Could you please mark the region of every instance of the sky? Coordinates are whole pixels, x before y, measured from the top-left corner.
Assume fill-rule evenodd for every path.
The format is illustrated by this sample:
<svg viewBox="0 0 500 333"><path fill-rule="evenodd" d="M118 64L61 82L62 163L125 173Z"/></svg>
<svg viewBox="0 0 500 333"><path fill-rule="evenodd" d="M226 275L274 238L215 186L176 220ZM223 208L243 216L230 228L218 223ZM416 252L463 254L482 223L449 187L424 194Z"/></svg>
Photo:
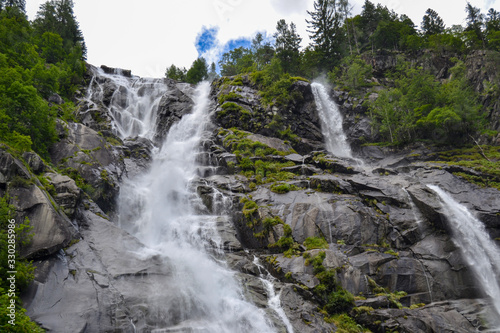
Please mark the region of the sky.
<svg viewBox="0 0 500 333"><path fill-rule="evenodd" d="M314 0L144 0L140 1L120 0L74 0L74 12L84 36L87 48L87 61L96 66L104 65L132 70L132 74L147 77L163 77L167 67L173 64L179 67L189 68L194 60L202 54L210 63L218 60L221 54L235 47L248 45L250 40L259 31L271 39L278 20L285 19L287 23L294 22L305 46L309 44L306 19L310 19L307 10L312 11ZM375 4L380 3L400 14L407 14L419 28L426 10L431 7L440 15L447 27L457 24L464 25L466 16L465 9L467 0L370 0ZM485 14L490 7L500 11L500 0L468 0L472 5L479 8ZM46 1L26 0L29 19L34 19L40 5ZM364 0L350 0L354 15L361 13Z"/></svg>

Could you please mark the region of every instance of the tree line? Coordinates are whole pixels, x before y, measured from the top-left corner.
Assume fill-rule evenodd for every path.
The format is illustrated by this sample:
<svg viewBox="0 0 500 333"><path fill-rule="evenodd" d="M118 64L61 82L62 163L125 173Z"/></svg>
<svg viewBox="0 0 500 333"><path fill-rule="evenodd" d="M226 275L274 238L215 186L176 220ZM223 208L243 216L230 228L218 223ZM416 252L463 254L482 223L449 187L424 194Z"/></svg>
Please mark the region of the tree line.
<svg viewBox="0 0 500 333"><path fill-rule="evenodd" d="M451 52L458 56L467 54L475 50L484 49L500 51L500 13L492 8L485 14L468 2L465 9L467 15L465 28L459 25L447 27L437 12L430 8L425 13L419 28L406 14L398 14L384 6L365 0L362 11L359 15L351 16L352 8L348 0L315 0L313 11L308 12L308 31L311 43L303 49L300 44L302 40L293 22L288 23L282 19L277 22L274 42L264 42L262 34L258 32L252 41L252 47L240 47L223 54L219 63L221 75L228 76L261 70L273 60L279 61L283 71L292 75L299 75L312 78L322 73L331 71L340 64L345 57L383 50L407 52L416 52L428 49L440 52ZM199 77L205 79L209 77L209 70L205 59L199 57L188 71L172 65L167 69L166 76L173 79L195 81ZM215 64L212 64L211 73L215 72ZM187 77L189 70L193 74ZM199 72L201 75L192 75Z"/></svg>
<svg viewBox="0 0 500 333"><path fill-rule="evenodd" d="M274 86L272 96L286 95L286 82L292 82L291 77L301 76L311 80L323 74L335 86L350 91L352 95L366 93L372 83L373 66L365 60L374 55L387 53L399 55L397 68L383 74L394 84L382 93L376 103L366 104L370 111L374 130L380 134L379 140L399 144L430 138L435 141L454 143L456 138L466 138L485 128L484 113L480 104L480 96L472 90L465 78L464 58L476 50L489 50L497 55L500 50L500 13L492 8L485 14L468 2L465 7L466 17L466 26L455 25L448 27L436 11L430 8L424 14L419 28L407 15L397 13L384 6L365 0L361 13L353 17L352 8L348 0L315 0L313 11L308 11L308 31L311 42L306 48L301 46L302 37L298 34L295 24L282 19L277 22L272 41L265 41L262 33L257 33L252 40L250 47L239 47L224 53L219 61L220 75L227 76L250 73L252 78L258 78L265 95ZM445 82L440 81L421 68L411 65L406 59L410 57L416 58L426 52L444 55L452 59L456 67L451 72L453 77ZM199 57L188 71L172 65L166 72L166 77L195 83L208 77L206 61ZM190 72L200 73L195 81L186 77ZM215 74L215 64L212 64L212 78ZM417 87L416 80L423 84ZM430 91L427 96L421 91Z"/></svg>

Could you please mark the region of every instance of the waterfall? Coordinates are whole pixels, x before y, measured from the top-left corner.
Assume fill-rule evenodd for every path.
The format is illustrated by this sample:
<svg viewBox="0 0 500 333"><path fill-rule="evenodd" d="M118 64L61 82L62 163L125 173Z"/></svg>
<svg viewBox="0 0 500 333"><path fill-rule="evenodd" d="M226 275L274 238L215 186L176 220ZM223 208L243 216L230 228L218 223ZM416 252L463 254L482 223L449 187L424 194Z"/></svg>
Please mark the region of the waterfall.
<svg viewBox="0 0 500 333"><path fill-rule="evenodd" d="M457 202L447 193L437 186L431 185L426 185L432 190L437 193L441 200L448 219L453 229L453 240L462 252L465 260L475 275L480 286L484 292L491 299L497 318L500 318L500 287L499 283L500 269L500 251L487 232L483 223L471 214L466 207ZM497 320L496 325L500 325Z"/></svg>
<svg viewBox="0 0 500 333"><path fill-rule="evenodd" d="M92 104L102 103L106 100L107 108L112 119L113 133L122 138L139 136L151 139L155 132L155 126L158 107L162 97L167 90L167 86L163 79L157 79L133 77L126 77L121 75L109 74L104 73L102 69L99 68L94 70L95 74L89 86L87 93L87 100ZM115 89L111 93L108 87L104 83L112 82Z"/></svg>
<svg viewBox="0 0 500 333"><path fill-rule="evenodd" d="M254 264L256 264L259 269L260 274L260 278L259 278L266 288L268 295L268 303L271 309L275 311L275 312L282 321L286 327L287 333L294 333L294 330L284 310L281 306L280 296L281 292L277 295L274 288L274 281L276 280L269 272L265 267L261 265L259 259L254 256Z"/></svg>
<svg viewBox="0 0 500 333"><path fill-rule="evenodd" d="M148 312L155 312L158 319L154 332L205 332L209 333L258 332L274 332L272 326L262 310L245 300L242 295L242 289L235 277L235 273L226 267L224 261L220 259L221 253L213 249L213 244L210 240L217 234L216 225L219 217L200 213L194 206L200 199L190 185L197 172L196 157L200 150L201 139L209 124L209 84L205 82L198 85L194 93L195 106L192 113L183 116L181 120L172 126L161 148L155 151L152 164L149 171L135 179L126 181L122 184L119 202L120 225L141 240L148 248L139 254L145 258L162 258L169 266L167 276L155 285L150 286L151 300ZM128 128L124 127L122 133L128 133ZM150 129L142 131L149 136Z"/></svg>
<svg viewBox="0 0 500 333"><path fill-rule="evenodd" d="M352 158L352 152L343 129L342 124L343 121L342 116L337 105L330 97L325 86L317 82L311 83L311 85L322 127L323 136L325 137L326 150L334 156Z"/></svg>

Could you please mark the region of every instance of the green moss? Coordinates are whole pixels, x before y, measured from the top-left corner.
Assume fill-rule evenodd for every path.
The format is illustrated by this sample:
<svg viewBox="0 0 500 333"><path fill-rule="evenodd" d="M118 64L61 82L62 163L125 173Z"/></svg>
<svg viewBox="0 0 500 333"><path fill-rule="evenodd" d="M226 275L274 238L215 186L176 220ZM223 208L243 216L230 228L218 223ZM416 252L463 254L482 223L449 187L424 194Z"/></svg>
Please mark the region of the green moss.
<svg viewBox="0 0 500 333"><path fill-rule="evenodd" d="M324 238L320 237L308 237L303 243L307 250L316 249L327 249L329 246L327 242Z"/></svg>
<svg viewBox="0 0 500 333"><path fill-rule="evenodd" d="M278 162L271 156L283 156L291 153L294 151L283 152L272 148L258 141L254 141L246 138L250 133L232 128L232 129L219 131L220 135L223 135L223 146L231 152L235 154L238 162L235 166L247 177L255 177L254 183L257 185L279 181L287 181L292 179L296 176L293 173L281 171L284 167L292 166L296 164L290 161L286 162Z"/></svg>
<svg viewBox="0 0 500 333"><path fill-rule="evenodd" d="M271 186L271 191L280 194L284 194L289 192L290 191L297 190L299 189L297 186L286 183L276 183Z"/></svg>
<svg viewBox="0 0 500 333"><path fill-rule="evenodd" d="M356 333L371 332L361 326L362 325L357 324L355 320L348 315L344 313L338 314L330 317L325 318L325 321L333 323L337 326L336 333Z"/></svg>
<svg viewBox="0 0 500 333"><path fill-rule="evenodd" d="M259 207L256 202L251 200L247 198L242 198L240 201L240 203L244 203L243 209L242 212L246 219L250 220L257 211Z"/></svg>
<svg viewBox="0 0 500 333"><path fill-rule="evenodd" d="M395 251L391 249L389 250L388 250L383 253L388 254L389 254L394 256L398 258L399 258L399 252L395 252Z"/></svg>
<svg viewBox="0 0 500 333"><path fill-rule="evenodd" d="M15 187L20 187L27 188L31 187L34 183L32 179L27 179L17 175L12 178L12 179L9 183L10 186Z"/></svg>
<svg viewBox="0 0 500 333"><path fill-rule="evenodd" d="M226 94L220 94L218 98L218 102L222 105L223 104L227 101L232 101L237 100L242 98L242 96L232 91Z"/></svg>
<svg viewBox="0 0 500 333"><path fill-rule="evenodd" d="M444 163L450 165L455 165L470 168L480 173L480 175L456 171L454 174L470 182L482 187L493 187L500 190L500 149L495 146L489 146L483 145L480 149L477 145L469 148L463 148L440 152L437 158L437 163Z"/></svg>

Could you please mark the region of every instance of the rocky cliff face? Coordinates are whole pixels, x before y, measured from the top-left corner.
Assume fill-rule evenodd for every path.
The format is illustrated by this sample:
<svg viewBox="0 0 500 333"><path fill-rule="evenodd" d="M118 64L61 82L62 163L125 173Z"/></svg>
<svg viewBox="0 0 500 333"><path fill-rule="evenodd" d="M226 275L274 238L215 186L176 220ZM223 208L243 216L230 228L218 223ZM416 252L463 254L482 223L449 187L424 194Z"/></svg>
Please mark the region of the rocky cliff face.
<svg viewBox="0 0 500 333"><path fill-rule="evenodd" d="M268 291L260 278L262 271L255 258L272 274L281 305L296 332L331 332L343 327L343 321L319 309L331 307L330 299L324 297L325 273L337 291L345 290L356 296L354 303L344 309L358 322L374 332L396 331L403 332L468 332L485 329L484 323L493 311L453 240L453 222L444 213L438 196L425 185L438 185L481 219L494 240L500 238L500 192L495 189L477 187L452 174L457 169L424 161L429 149L417 146L413 151L394 152L376 147L360 147L360 138L370 135L369 123L347 113L344 125L350 140L358 147L356 155L364 157L366 165L351 159L341 159L324 152L322 132L310 85L302 81L295 82L289 89L301 94L287 105L264 106L256 86L245 77L218 80L212 84L214 130L206 134L199 157L199 176L191 184L203 203L202 212L216 212L220 194L225 195L224 205L231 208L231 219L220 219L217 226L228 266L235 270L247 298L268 313L279 332L286 332L284 325L269 305ZM150 331L161 321L161 299L152 299L154 285L161 281L162 288L169 288L170 263L155 257L145 260L136 254L144 245L117 226L116 199L123 179L148 169L152 148L162 141L171 126L193 107L185 84L168 81L169 89L161 99L154 137L119 139L113 131L112 116L106 107L117 88L111 82L105 87L101 106L82 100L78 123L60 123L60 140L51 150L52 162L59 170L52 169L36 155L14 156L4 149L0 151L0 194L9 194L21 221L26 215L34 227L35 237L23 253L36 260L36 279L24 297L29 316L53 332ZM336 93L336 97L347 110L362 113L347 96ZM288 128L295 135L284 139L279 133ZM473 174L472 170L461 168L461 172Z"/></svg>

